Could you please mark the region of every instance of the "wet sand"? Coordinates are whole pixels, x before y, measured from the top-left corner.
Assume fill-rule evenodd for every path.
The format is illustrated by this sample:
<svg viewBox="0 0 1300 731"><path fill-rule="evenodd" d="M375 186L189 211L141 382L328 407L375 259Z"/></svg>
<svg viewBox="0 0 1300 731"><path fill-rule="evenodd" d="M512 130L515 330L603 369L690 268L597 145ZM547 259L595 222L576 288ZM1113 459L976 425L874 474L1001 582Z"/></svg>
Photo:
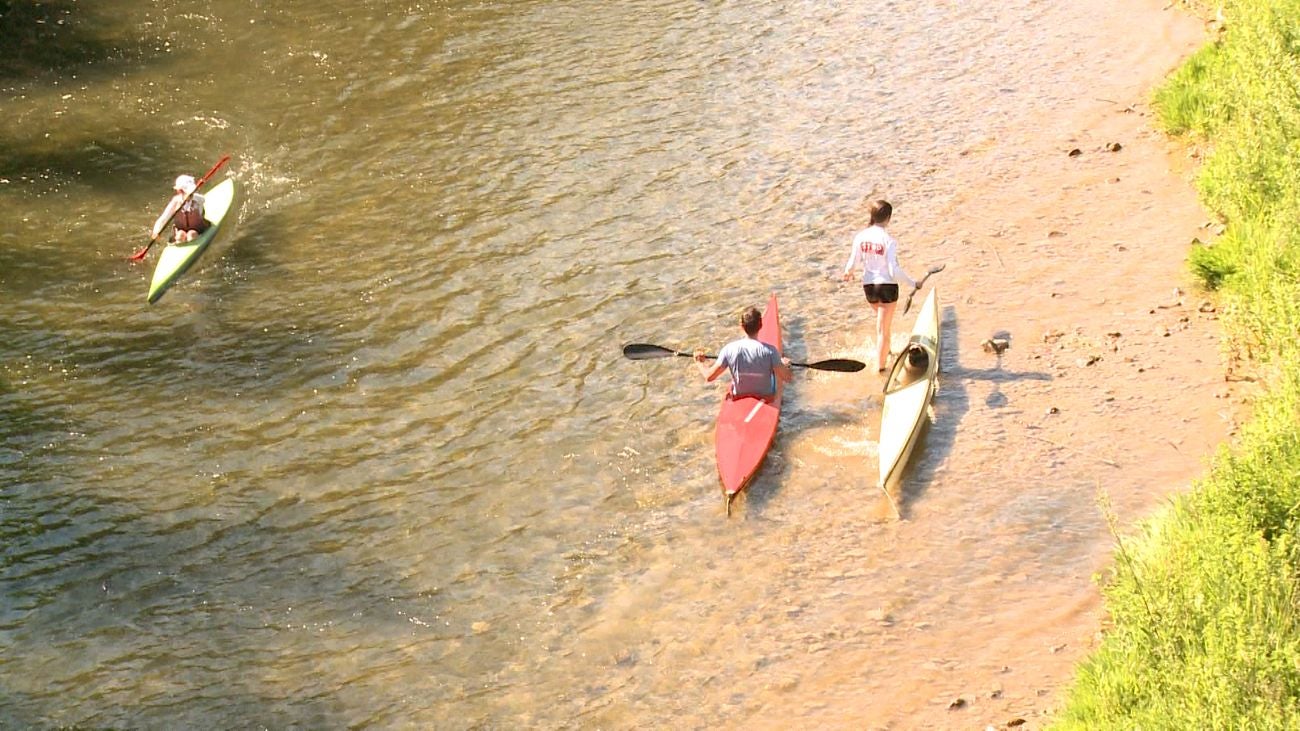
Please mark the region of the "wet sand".
<svg viewBox="0 0 1300 731"><path fill-rule="evenodd" d="M788 692L771 694L758 727L999 729L1020 719L1020 728L1042 728L1062 702L1076 664L1094 650L1105 616L1095 576L1110 564L1112 543L1099 504L1108 502L1122 530L1128 530L1202 475L1216 446L1229 441L1247 394L1226 379L1219 321L1208 296L1195 288L1185 262L1190 241L1214 236L1191 184L1194 161L1187 150L1158 131L1147 101L1151 90L1205 39L1204 26L1188 13L1144 0L1117 10L1095 1L1098 26L1088 30L1109 71L1078 91L1077 106L1068 113L1029 117L1015 138L982 141L964 152L972 178L986 181L910 227L909 270L919 274L930 262L947 261L947 270L935 280L946 298L943 384L927 449L946 454L931 474L920 475L901 499L906 520L894 524L883 498L873 510L886 527L865 539L873 554L823 557L829 567L908 566L946 554L954 567L971 564L970 594L951 590L882 607L876 592L827 588L818 622L829 630L814 649L826 658ZM1079 521L1054 520L1055 513L1095 512L1087 534L1042 535ZM1033 165L1005 166L998 156L1008 146L1035 151ZM993 335L1010 339L1011 348L999 356L980 346ZM1022 540L1055 547L1031 557L1010 549ZM832 529L852 534L857 515L848 515ZM896 329L910 328L910 316L899 318Z"/></svg>

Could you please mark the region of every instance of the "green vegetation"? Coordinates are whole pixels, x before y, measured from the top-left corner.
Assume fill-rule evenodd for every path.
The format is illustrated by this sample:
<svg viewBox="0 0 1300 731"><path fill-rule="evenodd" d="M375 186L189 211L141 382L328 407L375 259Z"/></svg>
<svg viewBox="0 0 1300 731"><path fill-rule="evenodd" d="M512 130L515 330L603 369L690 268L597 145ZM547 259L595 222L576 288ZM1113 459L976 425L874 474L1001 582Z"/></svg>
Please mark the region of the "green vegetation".
<svg viewBox="0 0 1300 731"><path fill-rule="evenodd" d="M1230 355L1248 361L1266 385L1237 444L1221 449L1207 477L1143 526L1136 536L1121 538L1104 593L1111 621L1099 650L1083 664L1054 729L1300 729L1300 463L1300 0L1225 0L1219 37L1180 68L1154 96L1164 126L1207 152L1197 181L1204 203L1227 223L1227 230L1211 244L1194 246L1189 265L1207 288L1218 291Z"/></svg>

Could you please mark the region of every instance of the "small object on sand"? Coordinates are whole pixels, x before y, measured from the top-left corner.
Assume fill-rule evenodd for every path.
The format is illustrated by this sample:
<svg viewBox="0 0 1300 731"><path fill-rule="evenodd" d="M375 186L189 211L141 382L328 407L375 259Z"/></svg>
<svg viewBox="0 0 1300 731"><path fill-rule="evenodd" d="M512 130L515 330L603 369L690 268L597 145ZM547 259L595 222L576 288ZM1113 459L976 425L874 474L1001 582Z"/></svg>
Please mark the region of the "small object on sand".
<svg viewBox="0 0 1300 731"><path fill-rule="evenodd" d="M1010 341L1005 338L989 338L982 342L981 346L984 352L993 354L1000 355L1008 349L1010 345Z"/></svg>

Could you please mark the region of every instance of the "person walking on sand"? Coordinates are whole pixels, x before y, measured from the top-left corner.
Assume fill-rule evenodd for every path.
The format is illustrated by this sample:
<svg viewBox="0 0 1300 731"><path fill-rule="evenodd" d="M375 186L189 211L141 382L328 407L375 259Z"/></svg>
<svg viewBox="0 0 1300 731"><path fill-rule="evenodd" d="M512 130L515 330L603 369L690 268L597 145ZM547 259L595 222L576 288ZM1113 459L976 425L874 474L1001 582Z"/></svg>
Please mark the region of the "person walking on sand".
<svg viewBox="0 0 1300 731"><path fill-rule="evenodd" d="M878 372L885 372L890 346L892 320L899 296L899 279L904 280L915 289L919 285L900 265L897 258L898 241L886 231L892 217L892 205L884 200L876 200L870 206L870 226L854 235L850 256L843 274L843 281L849 281L855 266L862 261L862 283L866 299L876 316L876 343Z"/></svg>
<svg viewBox="0 0 1300 731"><path fill-rule="evenodd" d="M172 220L174 231L173 241L180 243L192 241L210 225L204 215L204 196L196 191L196 181L191 175L181 175L175 180L174 187L175 193L153 226L152 231L152 238L156 239L169 220ZM175 218L171 219L174 212Z"/></svg>
<svg viewBox="0 0 1300 731"><path fill-rule="evenodd" d="M783 383L789 383L793 377L789 360L782 357L773 345L759 341L756 337L762 325L762 314L757 308L750 306L741 313L739 322L746 336L727 343L720 351L712 369L705 362L709 359L703 350L697 350L694 355L696 366L707 382L712 382L725 370L729 370L731 378L731 392L733 396L748 396L769 397L776 393L778 379Z"/></svg>

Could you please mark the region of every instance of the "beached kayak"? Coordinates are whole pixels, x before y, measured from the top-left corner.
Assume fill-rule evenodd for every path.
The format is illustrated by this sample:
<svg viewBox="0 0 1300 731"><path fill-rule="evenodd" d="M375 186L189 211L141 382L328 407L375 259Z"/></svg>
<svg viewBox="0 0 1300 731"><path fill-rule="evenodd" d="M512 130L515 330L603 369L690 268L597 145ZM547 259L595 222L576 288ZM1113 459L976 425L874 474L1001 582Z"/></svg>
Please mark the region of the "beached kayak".
<svg viewBox="0 0 1300 731"><path fill-rule="evenodd" d="M729 516L733 499L747 486L759 469L774 440L779 422L783 385L778 379L775 395L765 398L751 396L733 397L729 391L724 398L716 421L715 436L716 462ZM780 351L782 344L776 296L771 294L756 339L774 346Z"/></svg>
<svg viewBox="0 0 1300 731"><path fill-rule="evenodd" d="M916 445L927 417L927 409L936 390L940 355L939 318L935 290L931 289L919 313L908 343L894 363L886 380L882 410L879 443L879 465L880 485L887 493L898 485L903 471Z"/></svg>
<svg viewBox="0 0 1300 731"><path fill-rule="evenodd" d="M147 300L151 304L157 301L194 263L207 248L227 229L233 228L235 189L234 180L227 178L204 194L204 217L212 224L191 242L183 243L169 243L160 254L150 285Z"/></svg>

